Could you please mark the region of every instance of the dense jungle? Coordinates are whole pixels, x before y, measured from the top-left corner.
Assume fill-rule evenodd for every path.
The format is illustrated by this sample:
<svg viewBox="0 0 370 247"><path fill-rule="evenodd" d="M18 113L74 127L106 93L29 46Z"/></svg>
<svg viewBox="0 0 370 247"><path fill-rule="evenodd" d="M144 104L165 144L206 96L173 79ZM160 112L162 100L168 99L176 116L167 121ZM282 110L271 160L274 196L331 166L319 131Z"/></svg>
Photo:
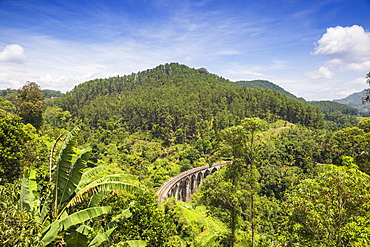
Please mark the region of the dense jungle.
<svg viewBox="0 0 370 247"><path fill-rule="evenodd" d="M274 246L370 246L370 119L353 107L330 101L309 102L290 93L268 81L244 81L234 82L208 72L206 68L194 69L174 62L129 75L93 80L82 83L66 93L40 88L36 82L28 82L20 89L0 90L0 246L142 246L159 247ZM161 185L173 176L195 167L228 160L227 165L205 179L190 203L169 198L160 205L157 201L156 192Z"/></svg>

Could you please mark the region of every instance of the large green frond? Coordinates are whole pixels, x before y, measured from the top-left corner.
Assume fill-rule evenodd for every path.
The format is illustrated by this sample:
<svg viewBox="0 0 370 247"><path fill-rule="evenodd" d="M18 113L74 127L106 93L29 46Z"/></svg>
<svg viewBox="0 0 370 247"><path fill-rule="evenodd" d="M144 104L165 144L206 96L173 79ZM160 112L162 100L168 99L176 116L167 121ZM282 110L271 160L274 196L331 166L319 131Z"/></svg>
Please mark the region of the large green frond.
<svg viewBox="0 0 370 247"><path fill-rule="evenodd" d="M28 211L32 211L36 208L38 207L38 198L37 187L36 176L36 172L37 171L26 168L24 171L24 173L22 181L21 193L20 197L21 201L21 209L27 209Z"/></svg>
<svg viewBox="0 0 370 247"><path fill-rule="evenodd" d="M104 173L106 172L107 166L97 166L90 169L89 169L82 174L80 181L77 188L78 192L80 190L95 180L103 176Z"/></svg>
<svg viewBox="0 0 370 247"><path fill-rule="evenodd" d="M84 168L86 168L88 159L89 159L91 152L91 148L88 148L81 153L76 160L74 164L71 168L66 178L66 182L64 187L60 196L61 200L61 202L63 202L69 199L71 195L75 192L76 188L80 181L83 171Z"/></svg>
<svg viewBox="0 0 370 247"><path fill-rule="evenodd" d="M54 185L53 192L54 201L53 212L54 217L56 216L61 200L61 196L63 193L63 191L67 185L70 172L72 165L72 158L75 153L73 149L75 142L75 138L77 133L80 129L76 126L66 137L61 148L60 152L55 165L52 170L54 170L51 177L51 181Z"/></svg>
<svg viewBox="0 0 370 247"><path fill-rule="evenodd" d="M91 247L97 247L101 245L104 242L108 240L111 234L117 227L118 226L115 226L101 233L97 234L93 240L92 240L88 246Z"/></svg>
<svg viewBox="0 0 370 247"><path fill-rule="evenodd" d="M68 247L87 247L88 245L88 240L87 236L77 231L75 231L70 234L71 235L66 236L65 241Z"/></svg>
<svg viewBox="0 0 370 247"><path fill-rule="evenodd" d="M123 182L117 181L105 181L107 182L93 183L87 186L81 190L70 200L66 206L66 208L73 206L74 206L84 200L91 195L93 195L99 192L109 192L124 193L122 192L129 193L143 193L143 189L137 186Z"/></svg>
<svg viewBox="0 0 370 247"><path fill-rule="evenodd" d="M77 225L86 221L104 214L110 213L111 209L111 207L94 207L90 208L84 209L70 215L65 218L61 219L55 221L44 229L42 233L43 235L42 241L46 246L50 243L56 238L58 234L72 226Z"/></svg>
<svg viewBox="0 0 370 247"><path fill-rule="evenodd" d="M64 131L55 141L52 146L50 151L49 164L49 170L50 182L52 178L52 172L54 165L55 167L56 157L57 151L59 146L62 145L64 140L66 136L66 134Z"/></svg>

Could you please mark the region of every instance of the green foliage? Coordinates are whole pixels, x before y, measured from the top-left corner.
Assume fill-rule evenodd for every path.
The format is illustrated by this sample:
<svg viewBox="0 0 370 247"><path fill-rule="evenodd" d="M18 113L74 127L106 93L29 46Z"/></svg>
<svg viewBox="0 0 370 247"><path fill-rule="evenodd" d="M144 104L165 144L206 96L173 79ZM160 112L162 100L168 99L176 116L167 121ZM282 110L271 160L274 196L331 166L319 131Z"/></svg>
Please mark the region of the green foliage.
<svg viewBox="0 0 370 247"><path fill-rule="evenodd" d="M15 105L17 110L17 114L22 118L24 123L29 123L33 125L37 129L41 128L42 122L42 114L44 106L44 95L39 87L36 83L32 82L28 82L27 84L17 91L17 95L14 99Z"/></svg>
<svg viewBox="0 0 370 247"><path fill-rule="evenodd" d="M333 128L335 129L340 129L345 127L349 127L356 126L358 122L358 118L356 117L357 116L344 114L338 111L333 111L335 112L331 112L324 114L324 119L329 122L326 123L328 128L330 129L330 123L333 123L332 125L336 126Z"/></svg>
<svg viewBox="0 0 370 247"><path fill-rule="evenodd" d="M272 196L280 200L287 189L292 188L306 178L314 175L317 163L323 163L332 162L327 153L323 151L322 144L326 139L328 134L326 130L320 130L312 129L301 126L290 125L280 127L272 133L266 135L258 157L259 159L258 169L261 175L261 192L267 196Z"/></svg>
<svg viewBox="0 0 370 247"><path fill-rule="evenodd" d="M204 206L193 207L191 204L177 201L175 201L173 197L165 201L162 205L166 214L168 214L176 226L176 230L182 241L180 246L187 246L210 247L222 246L222 242L228 237L227 235L228 231L226 225L215 218L209 216Z"/></svg>
<svg viewBox="0 0 370 247"><path fill-rule="evenodd" d="M113 206L112 213L117 214L123 208L129 207L132 215L129 220L121 221L117 227L114 233L108 241L112 245L120 241L129 241L135 239L141 239L147 242L147 246L157 247L164 246L173 246L177 242L172 240L172 238L175 234L175 227L168 215L162 212L158 207L157 199L150 193L142 193L144 194L130 195L124 197L114 194L106 195L103 199L102 203Z"/></svg>
<svg viewBox="0 0 370 247"><path fill-rule="evenodd" d="M8 88L4 90L0 90L0 97L1 97L6 100L11 101L12 101L15 96L16 96L17 92L17 90Z"/></svg>
<svg viewBox="0 0 370 247"><path fill-rule="evenodd" d="M364 130L366 133L370 132L370 118L363 118L358 124L358 126L359 128Z"/></svg>
<svg viewBox="0 0 370 247"><path fill-rule="evenodd" d="M71 227L82 223L92 219L103 214L109 213L112 207L90 207L71 214L66 217L57 219L45 228L43 230L42 235L43 233L42 242L46 245L52 243L62 231Z"/></svg>
<svg viewBox="0 0 370 247"><path fill-rule="evenodd" d="M59 129L67 129L69 126L69 122L71 118L71 114L67 111L63 111L61 108L53 106L48 106L43 113L42 118L43 116L43 124L42 129L45 134L48 134L56 138L59 134L62 131Z"/></svg>
<svg viewBox="0 0 370 247"><path fill-rule="evenodd" d="M0 99L0 117L12 116L16 111L16 109L12 102L7 100L4 100L1 96Z"/></svg>
<svg viewBox="0 0 370 247"><path fill-rule="evenodd" d="M257 199L257 194L260 188L258 183L260 175L256 166L256 154L258 149L259 133L267 129L267 125L266 121L256 118L247 118L242 120L240 125L227 128L220 133L222 140L219 151L221 156L228 156L232 158L232 162L225 167L225 172L220 172L204 182L200 189L201 194L198 198L198 202L203 204L213 213L222 211L223 218L228 225L230 230L230 235L229 240L231 246L235 246L237 240L236 233L240 226L239 222L241 217L250 222L251 236L251 245L255 247L256 216L257 212L255 206Z"/></svg>
<svg viewBox="0 0 370 247"><path fill-rule="evenodd" d="M335 132L327 142L325 142L324 148L325 152L329 154L334 164L340 164L341 156L349 156L354 158L356 163L363 172L370 173L370 157L369 155L370 151L369 147L370 141L370 134L363 129L367 129L366 122L368 120L363 120L360 126L363 128L354 127L350 128L345 128L339 131Z"/></svg>
<svg viewBox="0 0 370 247"><path fill-rule="evenodd" d="M50 164L50 179L47 191L39 194L37 188L35 171L25 170L22 184L21 197L21 208L35 213L37 222L43 226L40 238L44 246L57 242L64 243L64 238L69 245L74 246L78 243L81 244L89 242L93 238L85 233L72 228L78 225L91 220L97 217L111 212L111 207L97 206L103 192L132 193L137 192L142 194L142 189L126 182L127 180L131 180L133 176L115 175L98 176L105 170L97 169L84 173L91 149L81 150L77 156L74 148L76 135L80 129L76 128L66 135L62 135L56 141L51 151ZM88 196L93 196L87 207L82 207L83 203ZM94 239L94 246L98 246ZM40 204L38 198L42 199ZM40 195L46 195L41 198Z"/></svg>
<svg viewBox="0 0 370 247"><path fill-rule="evenodd" d="M36 219L34 214L26 210L22 210L19 201L19 192L21 189L20 183L17 180L17 183L11 183L3 185L0 185L0 196L1 200L0 205L0 246L24 247L41 246L40 238L40 234L42 227L40 223Z"/></svg>
<svg viewBox="0 0 370 247"><path fill-rule="evenodd" d="M355 230L357 225L362 224L357 221L358 217L366 217L369 209L369 203L370 195L368 192L370 184L369 176L352 167L342 166L341 167L331 166L329 171L320 174L317 178L304 180L293 190L287 193L287 200L286 204L289 217L288 230L291 235L288 237L290 245L331 246L352 246L352 242L354 238L353 230ZM345 234L353 237L347 240L343 237Z"/></svg>
<svg viewBox="0 0 370 247"><path fill-rule="evenodd" d="M0 119L0 179L1 177L0 183L12 182L20 177L23 167L22 160L25 155L24 149L25 149L26 142L30 140L30 136L24 131L23 126L20 122L19 118L13 117L5 117Z"/></svg>

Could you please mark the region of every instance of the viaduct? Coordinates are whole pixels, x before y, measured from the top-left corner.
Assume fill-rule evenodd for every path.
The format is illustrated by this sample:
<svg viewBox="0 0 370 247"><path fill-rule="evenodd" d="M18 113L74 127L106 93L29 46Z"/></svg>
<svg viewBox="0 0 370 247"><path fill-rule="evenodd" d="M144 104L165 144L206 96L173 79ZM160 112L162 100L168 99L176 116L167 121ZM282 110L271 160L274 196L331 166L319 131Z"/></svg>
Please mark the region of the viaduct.
<svg viewBox="0 0 370 247"><path fill-rule="evenodd" d="M227 162L222 163L215 163L211 166L209 165L200 166L184 172L173 177L166 182L159 188L157 192L158 198L158 202L161 204L165 199L170 197L174 197L178 200L186 202L191 202L191 195L195 193L206 177L220 169L223 166L227 164Z"/></svg>

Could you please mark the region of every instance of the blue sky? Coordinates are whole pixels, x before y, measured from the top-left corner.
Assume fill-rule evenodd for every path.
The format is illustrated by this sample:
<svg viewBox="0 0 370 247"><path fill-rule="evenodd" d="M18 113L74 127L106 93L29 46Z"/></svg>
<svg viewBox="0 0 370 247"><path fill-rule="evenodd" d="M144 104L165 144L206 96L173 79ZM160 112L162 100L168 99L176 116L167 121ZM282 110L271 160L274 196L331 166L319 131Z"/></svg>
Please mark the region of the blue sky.
<svg viewBox="0 0 370 247"><path fill-rule="evenodd" d="M154 67L160 64L176 62L195 68L204 67L209 71L234 81L260 79L269 80L298 96L310 100L329 100L342 98L352 93L360 91L368 87L365 76L370 70L370 0L281 0L205 0L201 1L189 0L128 0L124 1L68 0L64 1L42 0L0 0L0 89L21 87L28 81L34 81L40 85L42 89L54 89L64 92L72 90L74 86L91 79L129 74Z"/></svg>

